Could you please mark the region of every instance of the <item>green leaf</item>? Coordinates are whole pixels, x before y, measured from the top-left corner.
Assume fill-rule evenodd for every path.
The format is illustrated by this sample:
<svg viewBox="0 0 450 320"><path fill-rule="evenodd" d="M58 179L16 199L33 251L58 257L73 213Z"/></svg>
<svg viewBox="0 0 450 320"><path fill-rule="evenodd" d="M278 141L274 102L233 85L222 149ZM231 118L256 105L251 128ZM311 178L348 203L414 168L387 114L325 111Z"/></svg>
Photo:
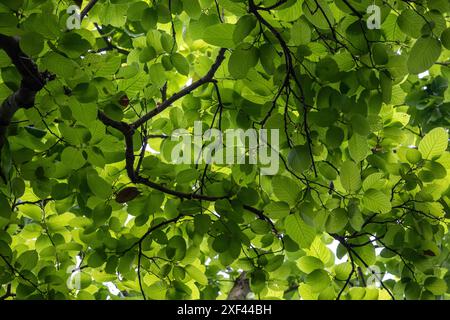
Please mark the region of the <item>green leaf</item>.
<svg viewBox="0 0 450 320"><path fill-rule="evenodd" d="M189 1L183 2L183 8L190 17L194 19L198 19L200 17L201 13L201 8L199 3L198 0L191 0L193 1Z"/></svg>
<svg viewBox="0 0 450 320"><path fill-rule="evenodd" d="M178 236L173 236L168 242L166 250L166 253L170 260L179 261L183 259L185 257L186 253L186 243L183 237L176 235Z"/></svg>
<svg viewBox="0 0 450 320"><path fill-rule="evenodd" d="M166 77L165 76L166 72L162 64L158 63L151 66L149 71L150 79L154 85L158 87L159 88L163 87L166 81Z"/></svg>
<svg viewBox="0 0 450 320"><path fill-rule="evenodd" d="M302 173L311 167L312 163L312 160L310 154L309 147L306 145L302 145L300 146L296 146L290 150L289 154L288 155L288 164L291 169L298 173Z"/></svg>
<svg viewBox="0 0 450 320"><path fill-rule="evenodd" d="M229 71L232 76L236 79L242 79L246 77L249 70L255 66L258 62L258 51L255 47L251 46L244 45L233 51L230 57L228 64Z"/></svg>
<svg viewBox="0 0 450 320"><path fill-rule="evenodd" d="M328 274L325 270L319 269L321 270L316 270L306 276L305 283L312 287L313 292L319 292L323 290L329 286L330 282L330 278Z"/></svg>
<svg viewBox="0 0 450 320"><path fill-rule="evenodd" d="M429 277L425 280L424 284L425 288L432 292L435 295L441 295L447 292L448 286L447 288L447 283L442 279L435 277Z"/></svg>
<svg viewBox="0 0 450 320"><path fill-rule="evenodd" d="M271 226L265 221L261 220L257 219L259 220L254 220L250 225L251 230L256 234L264 235L271 231Z"/></svg>
<svg viewBox="0 0 450 320"><path fill-rule="evenodd" d="M432 159L438 157L444 153L447 148L448 144L448 133L445 129L441 128L435 128L427 133L420 142L418 148L421 154L424 159Z"/></svg>
<svg viewBox="0 0 450 320"><path fill-rule="evenodd" d="M283 176L275 176L272 180L272 186L274 194L279 200L287 202L289 205L293 206L297 201L300 193L300 189L298 185L290 178Z"/></svg>
<svg viewBox="0 0 450 320"><path fill-rule="evenodd" d="M366 178L363 182L362 187L365 192L369 189L381 189L385 186L386 180L382 178L384 177L384 173L378 172L370 175L366 177Z"/></svg>
<svg viewBox="0 0 450 320"><path fill-rule="evenodd" d="M428 70L438 59L441 53L441 43L436 39L432 37L422 37L417 40L411 49L407 63L408 69L410 73L417 74L421 73Z"/></svg>
<svg viewBox="0 0 450 320"><path fill-rule="evenodd" d="M297 20L293 25L291 29L291 40L294 45L308 45L311 40L311 30L309 26L306 22L302 20Z"/></svg>
<svg viewBox="0 0 450 320"><path fill-rule="evenodd" d="M303 256L298 260L297 264L300 270L305 273L309 274L315 270L324 268L324 266L323 262L319 259L315 257L309 256Z"/></svg>
<svg viewBox="0 0 450 320"><path fill-rule="evenodd" d="M207 27L204 31L202 39L206 42L210 44L219 47L228 48L232 48L236 45L233 40L233 36L235 28L234 24L225 23L221 24L217 24L212 26Z"/></svg>
<svg viewBox="0 0 450 320"><path fill-rule="evenodd" d="M94 102L97 100L98 96L98 91L95 85L88 83L81 83L76 86L72 92L79 102L84 103Z"/></svg>
<svg viewBox="0 0 450 320"><path fill-rule="evenodd" d="M358 167L357 166L354 162L350 161L347 161L342 164L340 172L340 180L343 187L349 192L354 192L358 190L360 188L361 184L361 179Z"/></svg>
<svg viewBox="0 0 450 320"><path fill-rule="evenodd" d="M60 40L59 45L59 49L71 58L76 59L85 53L90 47L90 43L86 39L82 38L80 34L71 32L69 33L65 33Z"/></svg>
<svg viewBox="0 0 450 320"><path fill-rule="evenodd" d="M280 219L285 217L289 214L290 210L289 205L284 202L278 201L276 202L272 202L265 206L264 208L264 212L271 218L276 219Z"/></svg>
<svg viewBox="0 0 450 320"><path fill-rule="evenodd" d="M286 234L290 236L292 240L293 240L302 248L309 248L311 244L314 240L316 232L313 228L309 226L301 219L299 215L295 214L291 214L285 218L285 223Z"/></svg>
<svg viewBox="0 0 450 320"><path fill-rule="evenodd" d="M86 162L86 161L81 152L73 147L68 147L63 150L63 151L61 155L61 160L64 165L71 169L77 170L84 166Z"/></svg>
<svg viewBox="0 0 450 320"><path fill-rule="evenodd" d="M367 138L358 134L353 134L349 141L349 151L350 155L354 161L359 162L365 159L368 153L369 149L368 143L367 142Z"/></svg>
<svg viewBox="0 0 450 320"><path fill-rule="evenodd" d="M211 218L207 215L206 214L202 214L200 215L196 215L194 218L194 227L196 232L203 235L204 234L209 230L211 222Z"/></svg>
<svg viewBox="0 0 450 320"><path fill-rule="evenodd" d="M205 285L205 287L208 283L208 279L203 272L196 267L190 264L185 266L185 268L190 277L202 285Z"/></svg>
<svg viewBox="0 0 450 320"><path fill-rule="evenodd" d="M212 247L216 252L221 253L226 252L230 246L230 238L228 235L222 234L221 234L213 240L212 245Z"/></svg>
<svg viewBox="0 0 450 320"><path fill-rule="evenodd" d="M348 216L346 210L342 208L337 208L332 211L328 217L327 221L326 222L326 229L328 233L338 233L342 231L344 229L348 222Z"/></svg>
<svg viewBox="0 0 450 320"><path fill-rule="evenodd" d="M11 182L11 188L13 193L16 198L20 198L25 192L26 185L23 179L16 177Z"/></svg>
<svg viewBox="0 0 450 320"><path fill-rule="evenodd" d="M334 25L334 17L332 12L326 0L318 0L316 3L312 0L305 0L303 3L302 8L306 18L315 26L320 29L331 29L329 27Z"/></svg>
<svg viewBox="0 0 450 320"><path fill-rule="evenodd" d="M355 245L354 250L359 257L356 257L355 262L360 266L364 268L367 266L373 266L376 262L376 255L375 248L370 241L369 237L365 236L361 236L350 242Z"/></svg>
<svg viewBox="0 0 450 320"><path fill-rule="evenodd" d="M93 268L97 268L103 265L106 261L106 255L98 251L94 251L89 257L87 261L88 266Z"/></svg>
<svg viewBox="0 0 450 320"><path fill-rule="evenodd" d="M37 266L36 265L38 261L38 256L37 252L33 250L28 250L30 251L26 251L20 255L17 259L16 263L17 263L21 266L20 270L30 270Z"/></svg>
<svg viewBox="0 0 450 320"><path fill-rule="evenodd" d="M101 225L103 224L111 217L112 209L110 205L103 203L98 203L92 211L92 218L93 218L96 225Z"/></svg>
<svg viewBox="0 0 450 320"><path fill-rule="evenodd" d="M72 100L70 104L71 109L73 117L78 121L83 124L87 126L91 125L97 118L98 111L96 105L94 104L90 104L78 103L78 101L74 100Z"/></svg>
<svg viewBox="0 0 450 320"><path fill-rule="evenodd" d="M406 159L407 159L409 163L413 164L417 164L421 159L422 161L422 155L420 151L416 149L408 149L406 153Z"/></svg>
<svg viewBox="0 0 450 320"><path fill-rule="evenodd" d="M450 50L450 28L448 28L444 30L441 35L441 42L444 47L449 50Z"/></svg>
<svg viewBox="0 0 450 320"><path fill-rule="evenodd" d="M89 174L87 177L87 182L89 187L94 194L100 198L105 199L109 198L111 196L112 190L112 186L106 181L102 178L96 174Z"/></svg>
<svg viewBox="0 0 450 320"><path fill-rule="evenodd" d="M20 47L24 53L25 53L30 56L35 56L39 54L44 48L44 40L42 36L38 33L34 32L26 32L20 39Z"/></svg>
<svg viewBox="0 0 450 320"><path fill-rule="evenodd" d="M334 59L330 57L325 57L318 62L316 66L316 74L320 79L324 81L335 82L339 79L339 69L338 65Z"/></svg>
<svg viewBox="0 0 450 320"><path fill-rule="evenodd" d="M76 63L71 60L56 53L52 52L46 54L42 59L43 68L55 74L59 77L65 79L69 79L74 76L78 67Z"/></svg>
<svg viewBox="0 0 450 320"><path fill-rule="evenodd" d="M188 74L189 76L189 71L190 69L188 61L184 56L178 53L173 53L171 56L171 61L173 65L179 73L187 76Z"/></svg>
<svg viewBox="0 0 450 320"><path fill-rule="evenodd" d="M242 17L241 17L236 24L236 27L233 34L233 42L237 44L242 42L251 32L256 26L257 22L256 18L252 15L246 15Z"/></svg>
<svg viewBox="0 0 450 320"><path fill-rule="evenodd" d="M362 201L365 208L373 212L380 213L386 213L390 212L392 208L390 200L388 196L382 192L378 190L372 189L368 189L364 194Z"/></svg>
<svg viewBox="0 0 450 320"><path fill-rule="evenodd" d="M423 18L421 17L419 13L411 9L407 9L402 11L397 20L397 24L404 33L414 38L419 38L422 34L422 28L425 22Z"/></svg>

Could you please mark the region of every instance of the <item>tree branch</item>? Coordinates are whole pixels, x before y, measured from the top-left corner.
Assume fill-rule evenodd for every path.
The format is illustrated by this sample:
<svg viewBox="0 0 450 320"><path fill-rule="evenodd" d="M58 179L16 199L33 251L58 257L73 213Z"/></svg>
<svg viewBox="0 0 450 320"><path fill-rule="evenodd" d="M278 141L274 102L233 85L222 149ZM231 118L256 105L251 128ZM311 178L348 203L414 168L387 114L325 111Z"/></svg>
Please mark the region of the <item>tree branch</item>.
<svg viewBox="0 0 450 320"><path fill-rule="evenodd" d="M95 5L98 1L99 0L91 0L81 12L80 15L80 23L88 13Z"/></svg>
<svg viewBox="0 0 450 320"><path fill-rule="evenodd" d="M221 48L218 54L214 63L211 67L207 74L195 82L176 93L163 102L157 107L146 114L130 125L135 129L141 126L149 120L163 111L174 103L174 102L187 95L199 87L204 84L212 81L215 74L225 58L226 48Z"/></svg>
<svg viewBox="0 0 450 320"><path fill-rule="evenodd" d="M0 49L3 49L9 57L19 73L21 75L22 79L19 89L4 100L0 107L0 150L5 145L7 130L16 111L22 108L30 109L34 104L34 102L36 93L44 87L46 80L43 74L41 74L33 61L20 49L18 37L13 37L0 34Z"/></svg>

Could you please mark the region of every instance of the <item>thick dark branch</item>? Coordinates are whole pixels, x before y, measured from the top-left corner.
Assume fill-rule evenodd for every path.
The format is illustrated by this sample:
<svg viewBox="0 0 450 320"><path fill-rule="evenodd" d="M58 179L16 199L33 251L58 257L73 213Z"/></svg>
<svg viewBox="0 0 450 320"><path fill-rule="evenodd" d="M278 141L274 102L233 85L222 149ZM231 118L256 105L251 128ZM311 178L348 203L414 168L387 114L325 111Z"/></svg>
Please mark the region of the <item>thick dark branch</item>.
<svg viewBox="0 0 450 320"><path fill-rule="evenodd" d="M7 286L6 293L4 295L0 296L0 300L5 300L10 297L14 297L17 295L11 292L11 284L8 284Z"/></svg>
<svg viewBox="0 0 450 320"><path fill-rule="evenodd" d="M277 29L266 20L261 15L258 11L258 6L255 5L254 0L249 0L249 11L254 14L254 15L261 24L267 27L277 40L282 48L285 60L287 71L286 77L284 81L287 82L287 86L289 86L289 75L291 75L299 89L301 94L300 101L303 107L304 111L304 125L305 133L307 140L308 149L312 162L312 166L314 173L316 177L318 176L312 150L312 140L310 134L307 117L308 113L308 105L306 104L304 92L302 85L295 72L290 49L289 48L281 33L277 31ZM289 143L289 137L287 137L288 141Z"/></svg>
<svg viewBox="0 0 450 320"><path fill-rule="evenodd" d="M226 199L230 196L211 196L199 194L189 193L185 193L170 189L154 182L153 182L146 178L140 176L136 176L134 182L136 183L143 184L151 188L162 192L166 194L172 195L181 199L195 200L216 201L222 199Z"/></svg>
<svg viewBox="0 0 450 320"><path fill-rule="evenodd" d="M100 49L98 52L108 51L115 50L120 53L126 55L128 55L130 52L128 50L121 48L120 48L112 43L110 39L108 37L107 33L105 33L101 27L96 23L94 23L94 25L97 31L98 32L105 43L106 44L106 48Z"/></svg>
<svg viewBox="0 0 450 320"><path fill-rule="evenodd" d="M95 5L98 1L99 0L91 0L81 12L80 15L80 20L81 22L88 13Z"/></svg>
<svg viewBox="0 0 450 320"><path fill-rule="evenodd" d="M39 72L37 67L31 58L30 58L20 49L18 37L13 37L0 34L0 49L3 49L10 59L15 66L22 77L22 82L21 87L24 87L32 91L38 92L42 88L45 83L43 76Z"/></svg>
<svg viewBox="0 0 450 320"><path fill-rule="evenodd" d="M228 196L217 197L191 193L185 193L173 190L151 181L144 177L140 176L134 168L135 157L134 153L133 136L135 131L129 124L111 119L105 114L99 110L98 114L98 118L106 125L121 131L125 138L126 149L125 153L127 174L132 183L142 184L154 189L177 197L181 199L190 199L212 201L228 198Z"/></svg>
<svg viewBox="0 0 450 320"><path fill-rule="evenodd" d="M247 299L247 295L251 292L249 280L245 271L243 271L235 281L233 286L228 295L227 300L243 300Z"/></svg>
<svg viewBox="0 0 450 320"><path fill-rule="evenodd" d="M21 84L19 89L8 97L0 106L0 150L5 143L7 130L16 111L21 108L31 108L34 104L35 97L36 93L44 87L45 83L44 77L39 71L34 62L25 54L21 51L19 44L19 39L16 37L12 37L0 34L0 49L4 50L11 60L20 74L22 78Z"/></svg>
<svg viewBox="0 0 450 320"><path fill-rule="evenodd" d="M213 81L213 78L216 72L225 58L226 48L221 48L217 57L214 63L206 75L180 91L170 97L166 100L162 102L159 106L152 110L136 121L131 125L133 128L137 128L141 126L149 120L163 111L170 106L176 101L192 92L194 90L206 83Z"/></svg>

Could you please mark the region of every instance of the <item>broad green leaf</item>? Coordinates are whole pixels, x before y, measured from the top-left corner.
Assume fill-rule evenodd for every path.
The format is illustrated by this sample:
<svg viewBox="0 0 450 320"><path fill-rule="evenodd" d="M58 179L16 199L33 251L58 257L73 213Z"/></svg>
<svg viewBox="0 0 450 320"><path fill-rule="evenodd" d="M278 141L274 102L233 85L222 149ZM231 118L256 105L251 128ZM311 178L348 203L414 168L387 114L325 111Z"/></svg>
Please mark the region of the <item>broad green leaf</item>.
<svg viewBox="0 0 450 320"><path fill-rule="evenodd" d="M236 45L233 40L233 34L235 29L235 25L226 23L222 24L218 24L208 27L204 30L202 39L206 42L214 46L226 48L232 48Z"/></svg>
<svg viewBox="0 0 450 320"><path fill-rule="evenodd" d="M182 55L178 53L173 53L171 56L171 61L173 65L179 73L187 76L188 74L189 76L189 64L186 58Z"/></svg>
<svg viewBox="0 0 450 320"><path fill-rule="evenodd" d="M308 248L314 240L315 236L315 230L309 226L301 219L299 215L295 214L291 214L285 218L285 224L286 232L293 240L299 244L301 248Z"/></svg>
<svg viewBox="0 0 450 320"><path fill-rule="evenodd" d="M441 53L441 45L440 41L432 37L422 37L417 40L411 49L408 60L408 69L410 73L417 74L428 70L438 59Z"/></svg>
<svg viewBox="0 0 450 320"><path fill-rule="evenodd" d="M297 20L293 25L291 29L291 41L292 41L294 45L306 45L310 42L311 38L311 30L309 26L306 22L302 20Z"/></svg>
<svg viewBox="0 0 450 320"><path fill-rule="evenodd" d="M233 51L229 59L228 66L229 71L232 76L237 79L241 79L246 77L249 70L253 67L258 63L258 51L254 46L248 47L246 44Z"/></svg>
<svg viewBox="0 0 450 320"><path fill-rule="evenodd" d="M424 286L425 284L425 288L432 292L435 295L441 295L447 292L447 283L442 279L435 277L428 277L425 281Z"/></svg>
<svg viewBox="0 0 450 320"><path fill-rule="evenodd" d="M369 210L376 213L387 213L391 211L391 203L389 197L381 191L373 189L368 189L364 194L364 196L362 200L364 207Z"/></svg>
<svg viewBox="0 0 450 320"><path fill-rule="evenodd" d="M293 206L297 201L300 193L300 189L297 183L296 183L290 178L283 176L275 176L272 180L272 186L274 194L279 200L287 202L289 205Z"/></svg>
<svg viewBox="0 0 450 320"><path fill-rule="evenodd" d="M328 273L324 270L316 270L306 276L305 283L311 286L314 292L319 292L325 289L330 283L330 279Z"/></svg>
<svg viewBox="0 0 450 320"><path fill-rule="evenodd" d="M449 50L450 50L450 28L448 28L444 30L441 35L441 42L444 47Z"/></svg>
<svg viewBox="0 0 450 320"><path fill-rule="evenodd" d="M22 50L22 51L31 56L35 56L39 54L43 50L44 46L44 40L40 34L35 32L28 32L30 33L25 33L20 39L20 46Z"/></svg>
<svg viewBox="0 0 450 320"><path fill-rule="evenodd" d="M86 161L81 152L73 147L68 147L63 150L63 151L61 155L61 160L64 165L71 169L77 170L81 168L86 162Z"/></svg>
<svg viewBox="0 0 450 320"><path fill-rule="evenodd" d="M367 154L368 154L369 148L367 141L367 138L361 135L357 134L353 134L349 141L349 151L352 158L355 162L359 162L365 159Z"/></svg>
<svg viewBox="0 0 450 320"><path fill-rule="evenodd" d="M290 210L289 205L284 202L279 201L275 202L272 202L267 205L264 207L264 211L270 218L279 219L286 217L289 214Z"/></svg>
<svg viewBox="0 0 450 320"><path fill-rule="evenodd" d="M303 272L308 274L315 270L324 268L324 265L322 261L315 257L308 256L304 256L299 259L297 263L300 270Z"/></svg>
<svg viewBox="0 0 450 320"><path fill-rule="evenodd" d="M406 157L409 163L413 164L417 164L422 158L422 156L421 152L416 149L408 149L406 153Z"/></svg>
<svg viewBox="0 0 450 320"><path fill-rule="evenodd" d="M236 25L236 27L233 34L233 39L234 43L238 44L242 42L252 31L256 26L257 22L256 18L251 15L245 15L239 19Z"/></svg>
<svg viewBox="0 0 450 320"><path fill-rule="evenodd" d="M101 198L106 199L110 196L112 192L112 188L111 185L102 178L96 174L89 174L87 177L87 182L89 187L93 193L97 196Z"/></svg>
<svg viewBox="0 0 450 320"><path fill-rule="evenodd" d="M188 1L183 3L183 8L190 17L194 19L198 19L200 17L201 13L201 8L198 0L191 0L193 1Z"/></svg>
<svg viewBox="0 0 450 320"><path fill-rule="evenodd" d="M343 187L349 192L354 192L358 190L360 188L361 184L361 179L358 167L357 166L354 162L350 161L345 161L341 167L340 172L340 180Z"/></svg>
<svg viewBox="0 0 450 320"><path fill-rule="evenodd" d="M334 24L334 17L332 12L326 0L319 0L315 2L311 0L305 0L303 3L302 8L306 18L308 19L308 21L318 28L321 29L330 29Z"/></svg>
<svg viewBox="0 0 450 320"><path fill-rule="evenodd" d="M290 151L288 157L288 164L291 169L300 174L301 173L308 169L309 169L312 164L312 160L310 154L309 147L305 145L301 145L303 146L296 146L292 149Z"/></svg>
<svg viewBox="0 0 450 320"><path fill-rule="evenodd" d="M208 283L208 279L203 272L196 267L190 264L185 267L186 271L189 275L191 277L196 281L202 285L207 285Z"/></svg>
<svg viewBox="0 0 450 320"><path fill-rule="evenodd" d="M420 142L418 148L421 154L424 159L432 159L441 155L442 155L447 148L448 144L448 133L445 129L441 128L435 128L426 134Z"/></svg>
<svg viewBox="0 0 450 320"><path fill-rule="evenodd" d="M344 229L348 222L348 216L346 210L342 208L337 208L332 211L328 217L327 221L326 222L326 228L327 232L332 233L336 233L340 232Z"/></svg>

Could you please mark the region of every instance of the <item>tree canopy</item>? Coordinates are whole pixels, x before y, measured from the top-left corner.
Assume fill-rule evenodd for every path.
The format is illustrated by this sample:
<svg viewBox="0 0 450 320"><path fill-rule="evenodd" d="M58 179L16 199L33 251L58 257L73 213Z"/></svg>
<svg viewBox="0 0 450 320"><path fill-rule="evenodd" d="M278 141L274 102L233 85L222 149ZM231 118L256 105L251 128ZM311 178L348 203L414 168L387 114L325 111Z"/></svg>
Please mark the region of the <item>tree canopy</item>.
<svg viewBox="0 0 450 320"><path fill-rule="evenodd" d="M450 4L448 0L92 0L0 0L0 299L446 299L450 297L449 249L450 159L448 130L450 119ZM193 132L195 120L203 122L203 129L279 129L278 172L274 175L262 175L263 164L173 163L170 156L177 144L169 137L176 128Z"/></svg>

